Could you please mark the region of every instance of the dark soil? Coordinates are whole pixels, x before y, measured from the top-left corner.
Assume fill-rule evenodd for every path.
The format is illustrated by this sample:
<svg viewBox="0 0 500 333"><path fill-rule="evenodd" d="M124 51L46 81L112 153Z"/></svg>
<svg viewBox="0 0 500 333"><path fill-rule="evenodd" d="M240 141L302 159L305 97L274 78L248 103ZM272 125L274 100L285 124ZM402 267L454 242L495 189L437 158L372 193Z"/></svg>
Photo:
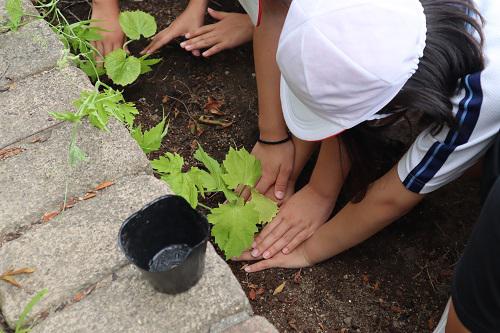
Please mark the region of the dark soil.
<svg viewBox="0 0 500 333"><path fill-rule="evenodd" d="M436 325L447 300L454 267L463 248L479 210L479 189L474 181L460 181L430 195L407 216L363 244L315 267L299 270L275 269L249 275L241 270L242 263L229 263L232 269L250 298L255 313L265 317L282 332L428 332ZM228 50L209 59L195 58L173 44L159 52L164 61L124 91L127 101L135 102L141 113L137 120L144 127L148 128L159 122L164 114L169 116L170 128L159 155L166 151L175 151L182 155L190 165L194 163L192 156L198 141L209 154L221 160L231 145L251 149L255 141L257 130L257 100L251 46L247 45L234 50ZM141 9L155 15L160 28L166 27L183 8L183 4L158 0L130 1L122 1L123 9ZM226 128L215 126L196 126L196 120L205 113L204 106L210 97L224 103L220 110L226 114L219 118L233 124ZM67 14L84 18L88 17L89 7L85 2L61 2ZM286 280L286 284L282 293L272 296L274 289ZM143 44L132 48L138 51Z"/></svg>

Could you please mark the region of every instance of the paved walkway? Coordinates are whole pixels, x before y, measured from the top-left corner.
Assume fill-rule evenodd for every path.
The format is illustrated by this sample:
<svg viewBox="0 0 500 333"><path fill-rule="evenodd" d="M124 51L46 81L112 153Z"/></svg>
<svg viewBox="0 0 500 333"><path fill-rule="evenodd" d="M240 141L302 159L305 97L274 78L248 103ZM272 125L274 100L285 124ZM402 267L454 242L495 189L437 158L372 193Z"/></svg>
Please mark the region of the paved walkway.
<svg viewBox="0 0 500 333"><path fill-rule="evenodd" d="M70 137L70 125L50 118L47 112L72 110L71 101L78 97L81 90L93 87L82 72L72 67L60 68L57 63L63 52L63 46L44 21L33 20L17 32L0 31L0 274L10 269L29 267L36 270L33 274L15 277L22 287L17 288L0 280L0 310L11 331L26 302L39 290L47 288L49 293L34 309L30 317L34 324L33 333L50 332L223 332L277 332L264 318L252 316L252 309L238 282L227 265L215 252L212 246L208 247L205 272L201 281L188 292L175 296L156 293L117 249L117 233L122 221L152 199L169 192L167 185L153 177L148 160L123 126L117 123L111 123L109 133L98 130L84 123L77 141L90 158L74 170L68 169L67 150ZM44 214L57 210L63 201L66 179L69 179L68 197L81 197L103 181L113 181L113 185L99 192L92 199L79 201L70 209L45 223ZM5 17L5 0L0 0L0 27ZM30 2L25 1L26 11L35 12Z"/></svg>

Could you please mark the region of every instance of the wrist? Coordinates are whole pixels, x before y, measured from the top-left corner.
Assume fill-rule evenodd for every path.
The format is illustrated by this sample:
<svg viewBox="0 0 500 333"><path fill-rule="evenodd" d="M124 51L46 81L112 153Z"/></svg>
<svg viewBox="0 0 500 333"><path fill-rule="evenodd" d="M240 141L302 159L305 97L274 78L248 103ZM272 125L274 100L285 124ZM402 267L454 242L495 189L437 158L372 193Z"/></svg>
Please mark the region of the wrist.
<svg viewBox="0 0 500 333"><path fill-rule="evenodd" d="M259 139L266 141L278 141L286 139L291 137L286 128L279 127L273 128L268 128L264 126L259 126Z"/></svg>
<svg viewBox="0 0 500 333"><path fill-rule="evenodd" d="M207 0L190 0L186 8L186 11L189 11L194 13L199 14L204 16L207 8L208 4Z"/></svg>

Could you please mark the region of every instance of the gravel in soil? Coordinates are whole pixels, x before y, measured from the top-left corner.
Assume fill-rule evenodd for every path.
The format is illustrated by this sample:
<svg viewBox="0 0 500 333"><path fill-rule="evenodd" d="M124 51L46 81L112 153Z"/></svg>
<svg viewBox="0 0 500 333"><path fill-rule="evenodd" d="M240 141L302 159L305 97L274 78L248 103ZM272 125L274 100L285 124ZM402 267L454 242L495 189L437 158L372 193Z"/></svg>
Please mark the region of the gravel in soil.
<svg viewBox="0 0 500 333"><path fill-rule="evenodd" d="M460 181L429 196L407 216L359 246L314 267L297 270L275 269L247 275L241 268L243 263L228 263L249 297L256 314L264 316L282 332L430 332L438 321L447 300L454 267L461 253L479 210L478 187L474 181ZM170 123L169 132L160 152L148 156L154 158L166 151L174 151L182 155L189 165L195 164L192 155L199 142L211 156L221 160L231 145L251 149L257 136L257 98L251 46L247 45L234 50L228 50L209 59L192 57L173 43L158 53L164 59L152 71L124 90L127 101L135 102L141 113L137 120L145 129L153 126L167 115ZM155 0L122 1L122 9L139 9L152 13L156 18L160 29L165 28L182 11L184 3ZM61 6L69 16L87 17L90 9L86 3L63 1ZM228 127L199 124L199 116L214 116ZM216 116L207 112L207 103L215 101L223 115ZM282 292L273 295L274 290L286 281ZM132 45L132 51L136 52L146 44ZM218 3L212 3L214 9L218 9Z"/></svg>

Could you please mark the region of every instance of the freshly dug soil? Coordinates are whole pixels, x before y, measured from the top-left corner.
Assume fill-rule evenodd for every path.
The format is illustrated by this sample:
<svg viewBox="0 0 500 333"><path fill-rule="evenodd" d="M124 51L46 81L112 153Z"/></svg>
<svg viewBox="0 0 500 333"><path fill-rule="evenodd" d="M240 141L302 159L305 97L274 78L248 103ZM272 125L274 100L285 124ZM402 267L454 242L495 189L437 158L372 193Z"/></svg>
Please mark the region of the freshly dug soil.
<svg viewBox="0 0 500 333"><path fill-rule="evenodd" d="M407 216L361 245L315 267L298 270L274 269L259 273L247 274L241 270L242 263L229 263L251 301L255 313L265 317L282 332L429 332L438 321L447 300L454 267L463 249L479 210L479 189L474 181L460 181L429 196ZM209 59L195 58L173 43L158 54L164 59L152 72L143 76L135 83L124 90L127 101L135 102L141 113L137 120L145 129L153 126L167 115L170 123L169 132L159 152L148 156L152 159L167 151L179 152L190 165L195 164L192 155L199 142L209 154L221 160L230 146L245 147L250 150L255 142L257 131L257 98L251 46L247 45L234 50L228 50ZM140 9L149 12L156 17L160 29L165 28L182 11L184 4L160 0L126 0L121 2L123 10ZM210 98L224 103L220 108L224 115L215 117L230 126L195 125L200 116L210 115L203 109ZM83 1L75 2L67 0L60 3L68 17L88 18L89 5ZM286 281L283 292L273 296L273 290ZM131 52L137 52L145 43L135 43ZM220 9L219 5L213 2L213 9ZM214 204L217 198L212 198L209 203Z"/></svg>

